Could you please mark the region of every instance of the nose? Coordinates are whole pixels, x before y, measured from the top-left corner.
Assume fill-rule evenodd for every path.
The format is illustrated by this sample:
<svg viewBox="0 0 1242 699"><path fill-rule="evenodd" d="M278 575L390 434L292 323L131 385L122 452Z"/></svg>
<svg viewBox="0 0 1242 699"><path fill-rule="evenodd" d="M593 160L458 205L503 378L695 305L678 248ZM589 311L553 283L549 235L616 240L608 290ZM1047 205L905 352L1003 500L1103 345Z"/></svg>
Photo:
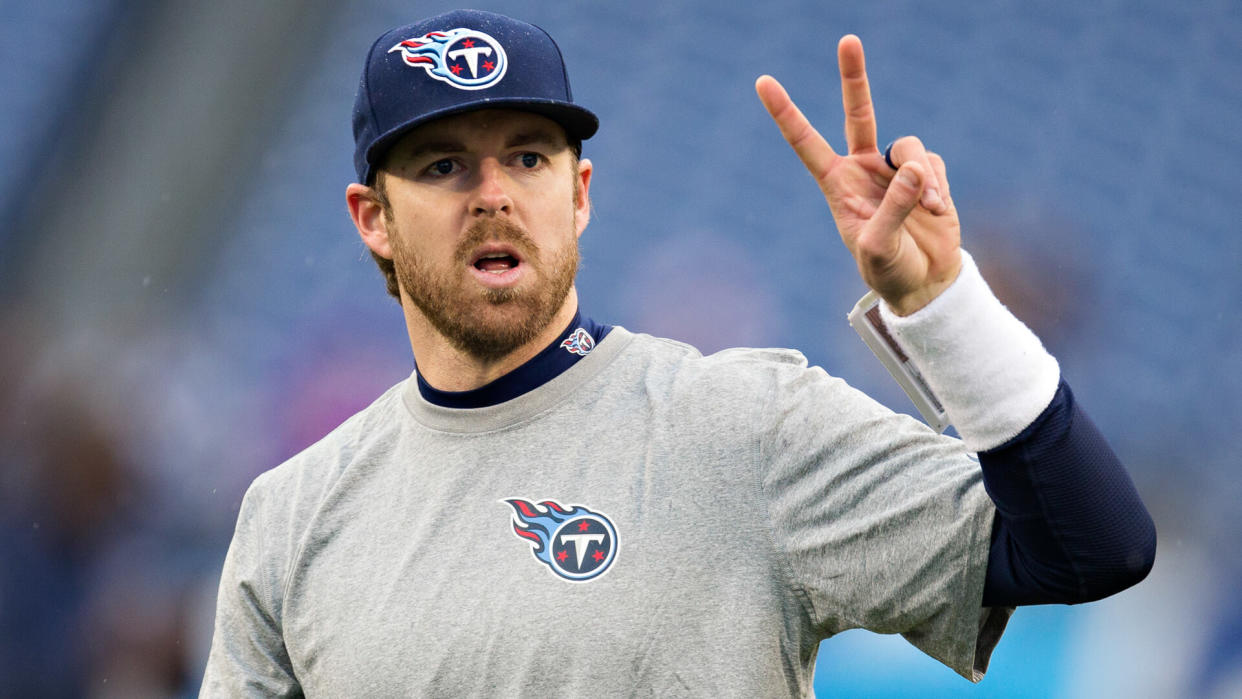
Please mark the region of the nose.
<svg viewBox="0 0 1242 699"><path fill-rule="evenodd" d="M492 216L512 213L513 202L509 193L510 182L501 164L495 158L487 158L482 160L479 169L479 179L471 205L471 213L476 216Z"/></svg>

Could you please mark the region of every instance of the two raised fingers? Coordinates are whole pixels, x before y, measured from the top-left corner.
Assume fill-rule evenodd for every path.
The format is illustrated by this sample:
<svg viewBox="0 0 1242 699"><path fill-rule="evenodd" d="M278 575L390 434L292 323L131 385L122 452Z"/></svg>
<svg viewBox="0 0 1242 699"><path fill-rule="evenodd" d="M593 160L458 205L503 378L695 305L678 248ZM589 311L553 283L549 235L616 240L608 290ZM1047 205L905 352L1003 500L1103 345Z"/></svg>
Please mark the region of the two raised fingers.
<svg viewBox="0 0 1242 699"><path fill-rule="evenodd" d="M848 154L877 152L876 120L865 65L865 59L860 38L851 34L842 38L838 45L838 55ZM837 154L792 101L783 87L771 76L763 75L756 82L756 90L761 101L778 126L782 134L799 155L805 165L817 179L825 173Z"/></svg>
<svg viewBox="0 0 1242 699"><path fill-rule="evenodd" d="M842 37L838 45L838 55L848 152L852 155L878 153L876 120L865 65L865 58L861 40L853 34ZM756 89L761 101L812 176L821 182L838 155L793 102L783 87L771 76L761 76L756 83ZM942 161L937 168L932 161L939 158L925 149L918 137L906 136L892 143L884 155L896 169L906 162L919 162L924 170L918 179L924 184L919 203L930 212L940 214L947 210L947 182Z"/></svg>

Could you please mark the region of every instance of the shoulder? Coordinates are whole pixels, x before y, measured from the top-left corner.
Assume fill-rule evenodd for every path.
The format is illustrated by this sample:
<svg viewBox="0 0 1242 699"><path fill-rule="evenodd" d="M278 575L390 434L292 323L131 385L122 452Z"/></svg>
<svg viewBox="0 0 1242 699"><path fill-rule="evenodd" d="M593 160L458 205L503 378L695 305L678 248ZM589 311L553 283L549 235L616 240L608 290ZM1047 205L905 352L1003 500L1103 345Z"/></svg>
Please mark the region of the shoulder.
<svg viewBox="0 0 1242 699"><path fill-rule="evenodd" d="M370 452L384 449L396 440L399 432L409 422L402 419L404 413L403 394L409 378L392 387L367 407L352 416L321 439L279 465L257 476L246 493L246 499L263 504L263 508L280 520L293 520L314 510L333 488L351 465Z"/></svg>
<svg viewBox="0 0 1242 699"><path fill-rule="evenodd" d="M819 415L836 410L855 416L873 409L873 401L819 367L808 365L807 357L795 350L780 348L732 348L704 356L691 345L647 335L636 335L626 353L642 374L636 378L643 392L661 400L667 400L674 411L689 410L738 427L749 433L765 429L764 424L790 419L797 406L812 406Z"/></svg>
<svg viewBox="0 0 1242 699"><path fill-rule="evenodd" d="M691 345L675 340L644 334L634 334L628 353L632 356L644 357L652 366L678 372L744 374L769 374L780 372L805 370L809 367L806 357L796 350L780 348L732 348L705 355Z"/></svg>
<svg viewBox="0 0 1242 699"><path fill-rule="evenodd" d="M670 388L693 391L708 390L717 395L740 393L753 397L756 391L767 392L795 388L802 384L817 384L845 388L845 383L818 367L809 366L807 358L797 350L781 348L732 348L705 355L691 345L668 339L639 334L635 336L628 353L641 358L650 378L669 382Z"/></svg>

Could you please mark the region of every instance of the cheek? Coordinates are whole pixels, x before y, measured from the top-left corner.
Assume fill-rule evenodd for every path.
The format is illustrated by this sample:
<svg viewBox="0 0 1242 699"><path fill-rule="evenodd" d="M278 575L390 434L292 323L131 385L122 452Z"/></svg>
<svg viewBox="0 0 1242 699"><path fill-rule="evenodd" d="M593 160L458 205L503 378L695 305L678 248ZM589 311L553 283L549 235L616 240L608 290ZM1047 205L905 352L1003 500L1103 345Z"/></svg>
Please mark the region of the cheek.
<svg viewBox="0 0 1242 699"><path fill-rule="evenodd" d="M568 186L558 187L556 191L541 201L541 219L549 230L555 233L558 238L567 230L571 232L576 236L576 225L578 216L577 203L577 193Z"/></svg>
<svg viewBox="0 0 1242 699"><path fill-rule="evenodd" d="M408 256L417 256L420 260L435 261L454 254L455 236L450 234L450 223L445 216L438 216L435 206L408 213L397 220L398 235L403 253Z"/></svg>

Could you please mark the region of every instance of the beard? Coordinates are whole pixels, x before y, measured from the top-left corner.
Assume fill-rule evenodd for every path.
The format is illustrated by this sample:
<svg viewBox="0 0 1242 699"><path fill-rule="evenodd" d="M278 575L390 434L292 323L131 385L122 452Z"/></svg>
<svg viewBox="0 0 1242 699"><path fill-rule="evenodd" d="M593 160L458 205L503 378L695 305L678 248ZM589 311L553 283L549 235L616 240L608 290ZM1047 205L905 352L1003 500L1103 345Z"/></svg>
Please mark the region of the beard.
<svg viewBox="0 0 1242 699"><path fill-rule="evenodd" d="M452 264L438 269L406 247L403 236L392 220L388 221L396 277L410 299L438 332L455 348L482 362L497 361L536 338L553 319L562 306L574 282L579 262L578 238L570 233L567 244L555 250L541 250L521 227L505 219L482 218L469 228L454 252ZM530 267L529 282L519 287L492 289L472 284L462 272L474 250L482 243L493 240L508 243L520 253L523 265Z"/></svg>

